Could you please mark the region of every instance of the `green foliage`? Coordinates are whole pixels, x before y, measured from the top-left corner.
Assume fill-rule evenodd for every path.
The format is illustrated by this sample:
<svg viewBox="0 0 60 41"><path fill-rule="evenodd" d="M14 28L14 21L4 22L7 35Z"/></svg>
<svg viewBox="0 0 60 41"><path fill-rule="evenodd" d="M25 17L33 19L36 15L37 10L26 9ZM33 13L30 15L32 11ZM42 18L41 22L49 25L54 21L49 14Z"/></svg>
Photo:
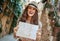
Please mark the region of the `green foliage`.
<svg viewBox="0 0 60 41"><path fill-rule="evenodd" d="M58 0L55 0L55 6L57 6Z"/></svg>
<svg viewBox="0 0 60 41"><path fill-rule="evenodd" d="M0 28L0 34L2 32L2 28Z"/></svg>
<svg viewBox="0 0 60 41"><path fill-rule="evenodd" d="M17 18L18 18L21 13L22 7L22 3L20 6L20 0L7 0L8 2L8 6L7 4L8 9L10 9Z"/></svg>
<svg viewBox="0 0 60 41"><path fill-rule="evenodd" d="M14 27L16 26L17 22L17 18L18 17L14 16L13 21L11 26Z"/></svg>
<svg viewBox="0 0 60 41"><path fill-rule="evenodd" d="M54 11L53 12L49 12L49 15L51 15L52 18L51 19L54 18L55 15L55 25L56 27L60 27L60 22L59 19L60 19L60 17L57 14L58 11L57 11L57 7L56 7L58 5L58 0L56 0L54 1L54 5L53 6L47 3L45 4L45 8L50 8L53 7L54 8ZM53 15L54 14L54 16ZM54 13L53 12L54 12ZM52 16L53 16L53 17Z"/></svg>
<svg viewBox="0 0 60 41"><path fill-rule="evenodd" d="M0 34L2 32L2 28L1 19L0 22Z"/></svg>
<svg viewBox="0 0 60 41"><path fill-rule="evenodd" d="M60 27L60 20L59 22L60 17L58 16L57 16L55 25L56 27Z"/></svg>
<svg viewBox="0 0 60 41"><path fill-rule="evenodd" d="M5 9L3 13L5 17L6 16L9 16L10 12L7 12L8 9Z"/></svg>
<svg viewBox="0 0 60 41"><path fill-rule="evenodd" d="M11 5L10 5L11 7L10 7L14 14L15 15L13 19L13 22L12 22L12 27L15 27L16 26L17 20L20 15L22 11L22 6L23 4L20 3L21 0L14 0L13 2L11 0L12 4L10 3ZM13 3L15 3L13 4ZM11 5L12 5L12 6Z"/></svg>
<svg viewBox="0 0 60 41"><path fill-rule="evenodd" d="M57 41L60 41L60 32L58 32L57 35Z"/></svg>
<svg viewBox="0 0 60 41"><path fill-rule="evenodd" d="M6 9L10 10L18 18L22 11L21 11L22 10L22 6L23 4L21 3L21 0L0 0L0 12L4 12L4 15L10 16L8 15L9 13L6 11ZM2 9L2 6L5 1L7 4L6 8L4 10ZM3 11L2 10L3 10Z"/></svg>
<svg viewBox="0 0 60 41"><path fill-rule="evenodd" d="M42 3L44 3L48 1L49 0L42 0Z"/></svg>
<svg viewBox="0 0 60 41"><path fill-rule="evenodd" d="M57 37L60 37L60 32L58 32L57 35Z"/></svg>
<svg viewBox="0 0 60 41"><path fill-rule="evenodd" d="M55 5L54 9L54 13L56 18L55 22L56 21L55 25L56 27L60 27L60 19L59 21L60 17L60 16L57 15L57 11L58 13L56 5L57 7L58 4L58 0L55 0L55 4L53 5Z"/></svg>
<svg viewBox="0 0 60 41"><path fill-rule="evenodd" d="M48 15L50 16L48 17L52 17L49 19L54 19L54 15L55 17L55 25L56 27L60 27L60 20L59 22L60 17L58 15L57 17L57 13L56 10L54 14L54 11L50 11Z"/></svg>
<svg viewBox="0 0 60 41"><path fill-rule="evenodd" d="M54 12L55 11L49 11L48 15L51 20L54 19L54 15L55 17Z"/></svg>
<svg viewBox="0 0 60 41"><path fill-rule="evenodd" d="M44 9L47 8L51 8L53 6L47 2L46 3L44 7Z"/></svg>
<svg viewBox="0 0 60 41"><path fill-rule="evenodd" d="M24 7L22 7L25 0L0 0L0 13L3 12L4 16L8 16L9 17L11 13L13 14L14 18L13 17L12 27L15 27L16 25L17 20L21 13L22 13L22 8ZM4 2L8 3L6 4L6 8L4 10L3 8L3 4ZM0 30L1 32L1 28ZM21 2L22 1L24 2Z"/></svg>

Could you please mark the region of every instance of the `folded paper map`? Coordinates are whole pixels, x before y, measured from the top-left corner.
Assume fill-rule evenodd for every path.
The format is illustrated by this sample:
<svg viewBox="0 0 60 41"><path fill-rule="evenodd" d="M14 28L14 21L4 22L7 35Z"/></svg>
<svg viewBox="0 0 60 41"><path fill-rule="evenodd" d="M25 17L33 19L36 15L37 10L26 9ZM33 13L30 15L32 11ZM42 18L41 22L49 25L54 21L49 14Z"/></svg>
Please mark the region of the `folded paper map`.
<svg viewBox="0 0 60 41"><path fill-rule="evenodd" d="M35 25L23 22L19 22L19 28L16 34L18 36L31 39L36 40L36 34L38 29L38 25Z"/></svg>

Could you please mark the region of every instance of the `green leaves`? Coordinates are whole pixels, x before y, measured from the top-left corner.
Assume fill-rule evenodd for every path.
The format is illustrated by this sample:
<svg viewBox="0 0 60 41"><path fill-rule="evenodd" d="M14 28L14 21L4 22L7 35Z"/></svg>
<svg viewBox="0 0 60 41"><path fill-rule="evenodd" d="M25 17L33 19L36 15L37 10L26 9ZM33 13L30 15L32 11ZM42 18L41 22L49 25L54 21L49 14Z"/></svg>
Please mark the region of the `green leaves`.
<svg viewBox="0 0 60 41"><path fill-rule="evenodd" d="M47 3L46 3L44 7L45 8L51 8L53 6L51 4Z"/></svg>
<svg viewBox="0 0 60 41"><path fill-rule="evenodd" d="M57 35L57 37L60 37L60 32L58 32Z"/></svg>
<svg viewBox="0 0 60 41"><path fill-rule="evenodd" d="M2 9L2 5L0 5L0 14L3 10Z"/></svg>
<svg viewBox="0 0 60 41"><path fill-rule="evenodd" d="M22 11L22 7L23 3L22 5L21 0L10 0L10 3L8 5L9 9L13 12L14 16L12 24L12 27L15 27L17 22L17 20L20 15Z"/></svg>
<svg viewBox="0 0 60 41"><path fill-rule="evenodd" d="M23 7L18 4L14 4L14 6L12 7L14 7L13 11L14 15L18 18L21 13L21 8Z"/></svg>
<svg viewBox="0 0 60 41"><path fill-rule="evenodd" d="M57 6L58 0L55 0L55 6Z"/></svg>
<svg viewBox="0 0 60 41"><path fill-rule="evenodd" d="M11 25L11 27L15 27L17 23L17 20L20 15L22 12L23 7L22 7L25 0L0 0L0 13L3 12L1 13L5 16L11 17L11 13L13 17L14 18L10 18L14 20L13 21ZM0 32L2 32L2 27L0 27ZM9 24L11 23L7 22L5 23ZM5 3L7 4L4 4ZM4 6L6 7L3 7Z"/></svg>
<svg viewBox="0 0 60 41"><path fill-rule="evenodd" d="M60 17L58 16L57 16L55 25L56 27L60 27Z"/></svg>
<svg viewBox="0 0 60 41"><path fill-rule="evenodd" d="M2 12L2 5L1 4L4 4L2 3L7 2L7 5L5 9L3 10L4 12L5 13L3 14L8 16L8 12L7 12L4 10L8 9L18 18L22 11L22 8L23 2L21 2L22 0L0 0L0 4L1 3L0 6L0 12ZM26 0L23 0L24 1Z"/></svg>
<svg viewBox="0 0 60 41"><path fill-rule="evenodd" d="M2 32L2 28L1 19L0 22L0 34Z"/></svg>

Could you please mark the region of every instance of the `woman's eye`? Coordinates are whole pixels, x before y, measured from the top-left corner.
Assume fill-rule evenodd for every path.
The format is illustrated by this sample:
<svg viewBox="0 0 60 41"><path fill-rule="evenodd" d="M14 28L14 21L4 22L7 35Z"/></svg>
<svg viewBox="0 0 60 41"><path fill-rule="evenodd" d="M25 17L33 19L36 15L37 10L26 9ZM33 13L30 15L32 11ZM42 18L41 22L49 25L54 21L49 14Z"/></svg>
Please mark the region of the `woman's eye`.
<svg viewBox="0 0 60 41"><path fill-rule="evenodd" d="M34 7L33 10L36 10Z"/></svg>

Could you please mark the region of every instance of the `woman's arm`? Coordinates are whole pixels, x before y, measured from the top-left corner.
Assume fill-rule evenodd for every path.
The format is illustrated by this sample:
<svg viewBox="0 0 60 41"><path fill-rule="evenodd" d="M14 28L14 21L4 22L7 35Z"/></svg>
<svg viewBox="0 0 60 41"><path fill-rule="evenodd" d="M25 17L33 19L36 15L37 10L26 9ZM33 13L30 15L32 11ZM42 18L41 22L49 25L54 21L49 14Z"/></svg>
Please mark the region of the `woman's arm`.
<svg viewBox="0 0 60 41"><path fill-rule="evenodd" d="M16 25L18 26L14 27L13 32L14 30L14 38L17 38L16 33L17 32L19 23L20 17L19 17L17 21L17 24Z"/></svg>

